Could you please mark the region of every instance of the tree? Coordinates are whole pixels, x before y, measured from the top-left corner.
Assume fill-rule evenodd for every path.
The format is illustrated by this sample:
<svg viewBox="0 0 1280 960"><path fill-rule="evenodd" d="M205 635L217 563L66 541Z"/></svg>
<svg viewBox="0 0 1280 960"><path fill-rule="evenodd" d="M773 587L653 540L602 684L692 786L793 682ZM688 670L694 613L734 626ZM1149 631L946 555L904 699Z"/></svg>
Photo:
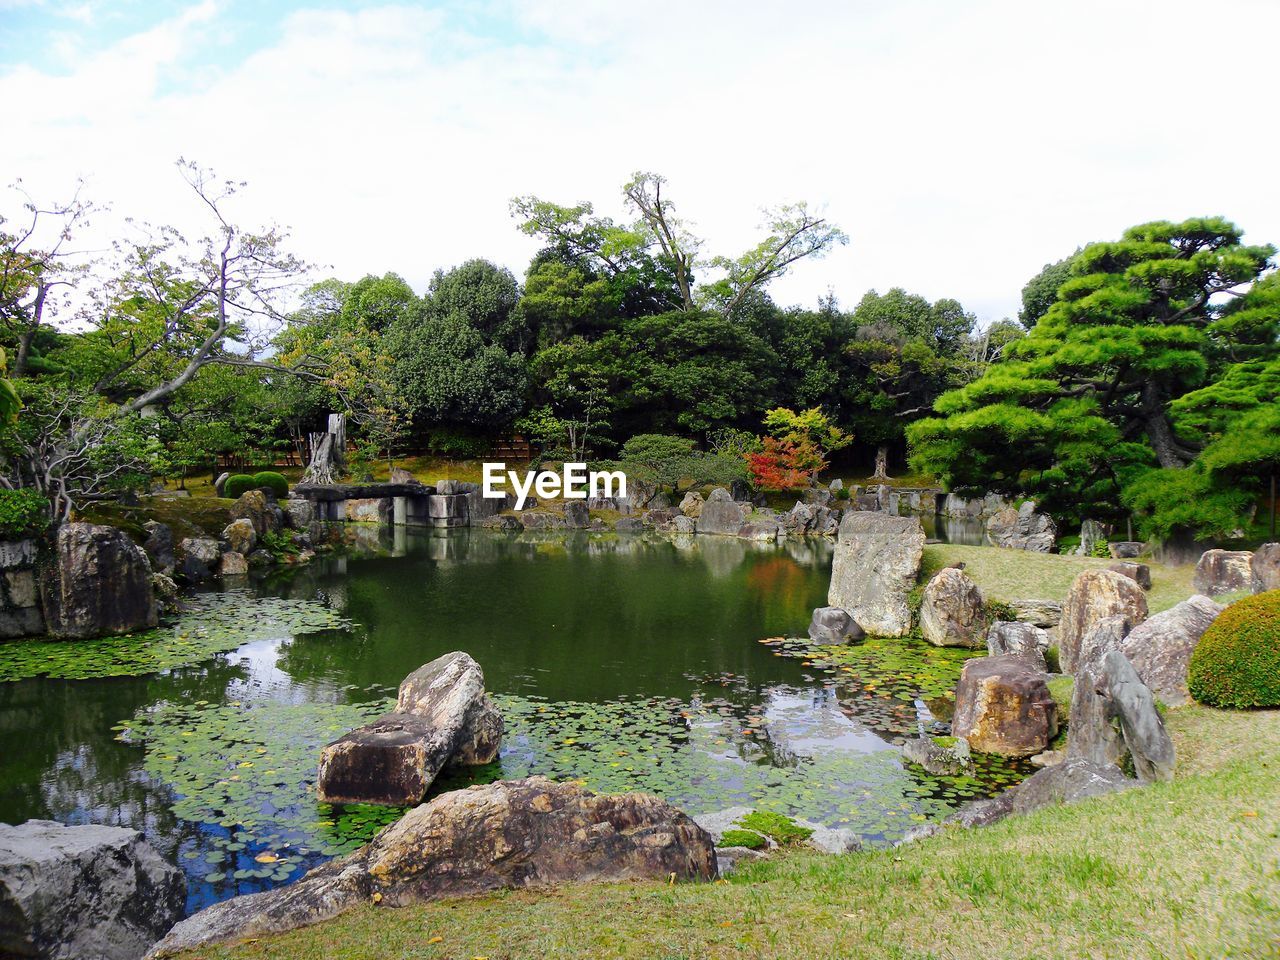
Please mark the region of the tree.
<svg viewBox="0 0 1280 960"><path fill-rule="evenodd" d="M1005 357L974 382L942 396L934 406L938 415L909 427L914 466L939 476L949 488L1041 495L1065 516L1118 517L1122 491L1132 488L1129 504L1153 504L1158 478L1139 481L1156 466L1186 490L1190 479L1175 473L1195 462L1212 438L1189 430L1192 409L1203 423L1214 422L1227 395L1217 388L1197 401L1182 400L1184 432L1175 428L1180 399L1227 381L1234 361L1275 356L1280 304L1273 281L1258 282L1271 263L1274 247L1244 245L1238 227L1216 217L1175 223L1155 222L1131 228L1119 242L1090 244L1072 260L1071 278L1060 286L1057 299L1025 338L1009 345ZM1206 513L1205 529L1223 526Z"/></svg>
<svg viewBox="0 0 1280 960"><path fill-rule="evenodd" d="M519 285L510 270L499 267L487 260L475 258L449 270L437 270L432 277L425 300L428 317L458 317L480 333L486 344L496 344L511 352L522 353L532 350L535 343L517 309L521 296Z"/></svg>
<svg viewBox="0 0 1280 960"><path fill-rule="evenodd" d="M692 440L677 436L658 434L643 434L632 437L624 444L619 455L619 462L629 475L661 487L671 487L677 494L686 482L693 486L710 483L728 484L746 477L741 461L697 450Z"/></svg>
<svg viewBox="0 0 1280 960"><path fill-rule="evenodd" d="M922 296L908 293L901 288L893 288L881 296L874 289L867 292L853 312L852 320L855 327L890 328L897 330L905 339L923 342L942 354L953 354L959 351L976 323L975 315L967 311L954 299L944 298L932 303Z"/></svg>
<svg viewBox="0 0 1280 960"><path fill-rule="evenodd" d="M1048 310L1056 300L1060 286L1071 278L1072 264L1075 257L1081 251L1077 250L1076 254L1053 263L1045 264L1041 271L1024 286L1021 293L1022 306L1017 318L1024 328L1030 330Z"/></svg>

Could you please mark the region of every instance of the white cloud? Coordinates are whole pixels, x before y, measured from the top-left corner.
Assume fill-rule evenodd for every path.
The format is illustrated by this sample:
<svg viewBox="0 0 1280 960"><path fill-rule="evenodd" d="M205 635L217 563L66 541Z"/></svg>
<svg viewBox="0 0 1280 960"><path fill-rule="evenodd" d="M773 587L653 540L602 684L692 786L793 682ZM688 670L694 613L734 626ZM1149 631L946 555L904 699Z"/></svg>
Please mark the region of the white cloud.
<svg viewBox="0 0 1280 960"><path fill-rule="evenodd" d="M812 302L830 286L849 304L868 288L901 285L933 297L954 296L989 319L1014 312L1020 287L1044 262L1145 219L1220 212L1241 222L1253 240L1280 240L1280 198L1263 181L1280 147L1276 126L1247 109L1272 89L1270 40L1280 26L1280 5L1245 2L1198 3L1041 5L1016 2L763 4L531 0L486 8L501 34L475 30L442 11L400 5L352 12L302 10L287 18L279 41L221 69L187 67L225 29L227 13L205 3L84 61L63 78L16 66L0 77L0 99L39 106L10 114L0 165L46 195L63 194L77 174L120 213L187 226L198 222L171 163L181 153L252 184L239 202L244 218L290 224L300 252L345 277L396 269L421 290L433 269L483 254L521 271L534 247L507 218L507 198L527 192L615 211L619 185L636 169L659 169L713 251L733 252L753 242L760 206L799 197L824 205L853 241L823 262L804 264L776 286L778 300Z"/></svg>

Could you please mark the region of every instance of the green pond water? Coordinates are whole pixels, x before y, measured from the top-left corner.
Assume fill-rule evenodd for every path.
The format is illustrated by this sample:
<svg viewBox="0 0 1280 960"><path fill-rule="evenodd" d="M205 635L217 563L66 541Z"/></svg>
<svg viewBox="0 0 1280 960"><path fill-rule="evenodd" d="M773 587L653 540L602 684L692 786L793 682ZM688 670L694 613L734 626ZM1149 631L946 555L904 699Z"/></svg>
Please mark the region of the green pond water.
<svg viewBox="0 0 1280 960"><path fill-rule="evenodd" d="M313 796L316 761L322 744L386 710L400 679L423 663L453 649L478 659L508 728L499 762L437 784L437 790L537 772L605 791L640 789L658 793L694 815L743 804L854 830L870 843L890 843L916 823L944 815L968 798L991 795L1020 778L1024 771L991 761L969 777L937 778L900 761L898 743L919 732L946 733L951 693L966 654L909 640L872 640L852 647L815 648L799 640L812 608L825 602L833 546L823 541L758 546L729 538L507 535L480 531L417 532L349 526L350 549L251 585L192 597L184 614L147 635L84 644L25 642L0 644L0 822L44 818L69 823L112 823L139 828L189 876L189 908L296 879L306 869L365 842L401 810L321 804Z"/></svg>

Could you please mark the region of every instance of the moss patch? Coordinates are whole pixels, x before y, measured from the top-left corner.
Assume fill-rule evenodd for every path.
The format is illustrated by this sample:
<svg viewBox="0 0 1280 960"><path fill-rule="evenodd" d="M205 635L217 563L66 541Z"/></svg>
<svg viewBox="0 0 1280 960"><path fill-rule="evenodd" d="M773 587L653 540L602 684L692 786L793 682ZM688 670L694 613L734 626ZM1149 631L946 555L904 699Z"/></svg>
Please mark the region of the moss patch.
<svg viewBox="0 0 1280 960"><path fill-rule="evenodd" d="M790 818L776 812L756 810L738 820L737 824L746 829L768 837L781 846L798 845L812 836L814 830L800 825Z"/></svg>
<svg viewBox="0 0 1280 960"><path fill-rule="evenodd" d="M767 839L759 833L744 829L731 829L724 832L718 847L743 847L749 849L760 849L767 846Z"/></svg>

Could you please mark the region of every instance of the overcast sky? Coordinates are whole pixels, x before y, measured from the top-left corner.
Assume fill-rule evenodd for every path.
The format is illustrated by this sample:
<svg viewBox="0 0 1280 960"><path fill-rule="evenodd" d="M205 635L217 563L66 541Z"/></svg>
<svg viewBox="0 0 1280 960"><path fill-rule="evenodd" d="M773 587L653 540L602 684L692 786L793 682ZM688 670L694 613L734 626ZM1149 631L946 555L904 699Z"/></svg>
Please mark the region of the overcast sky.
<svg viewBox="0 0 1280 960"><path fill-rule="evenodd" d="M61 198L83 176L91 199L111 202L114 215L205 228L172 163L180 154L249 184L234 212L244 223L274 221L292 228L295 251L343 279L396 270L421 292L433 270L482 255L522 272L537 244L519 233L508 213L508 198L525 192L566 203L591 199L600 213L621 215L620 186L635 169L658 170L711 253L736 253L756 242L760 206L800 198L821 206L852 240L823 261L803 263L771 290L778 302L812 304L830 288L850 307L866 289L902 286L930 297L954 296L986 321L1015 313L1021 286L1044 263L1145 220L1218 213L1236 220L1254 242L1280 242L1280 125L1274 121L1280 2L1194 2L821 2L549 0L396 5L210 0L203 3L0 0L0 177L21 177L37 199Z"/></svg>

